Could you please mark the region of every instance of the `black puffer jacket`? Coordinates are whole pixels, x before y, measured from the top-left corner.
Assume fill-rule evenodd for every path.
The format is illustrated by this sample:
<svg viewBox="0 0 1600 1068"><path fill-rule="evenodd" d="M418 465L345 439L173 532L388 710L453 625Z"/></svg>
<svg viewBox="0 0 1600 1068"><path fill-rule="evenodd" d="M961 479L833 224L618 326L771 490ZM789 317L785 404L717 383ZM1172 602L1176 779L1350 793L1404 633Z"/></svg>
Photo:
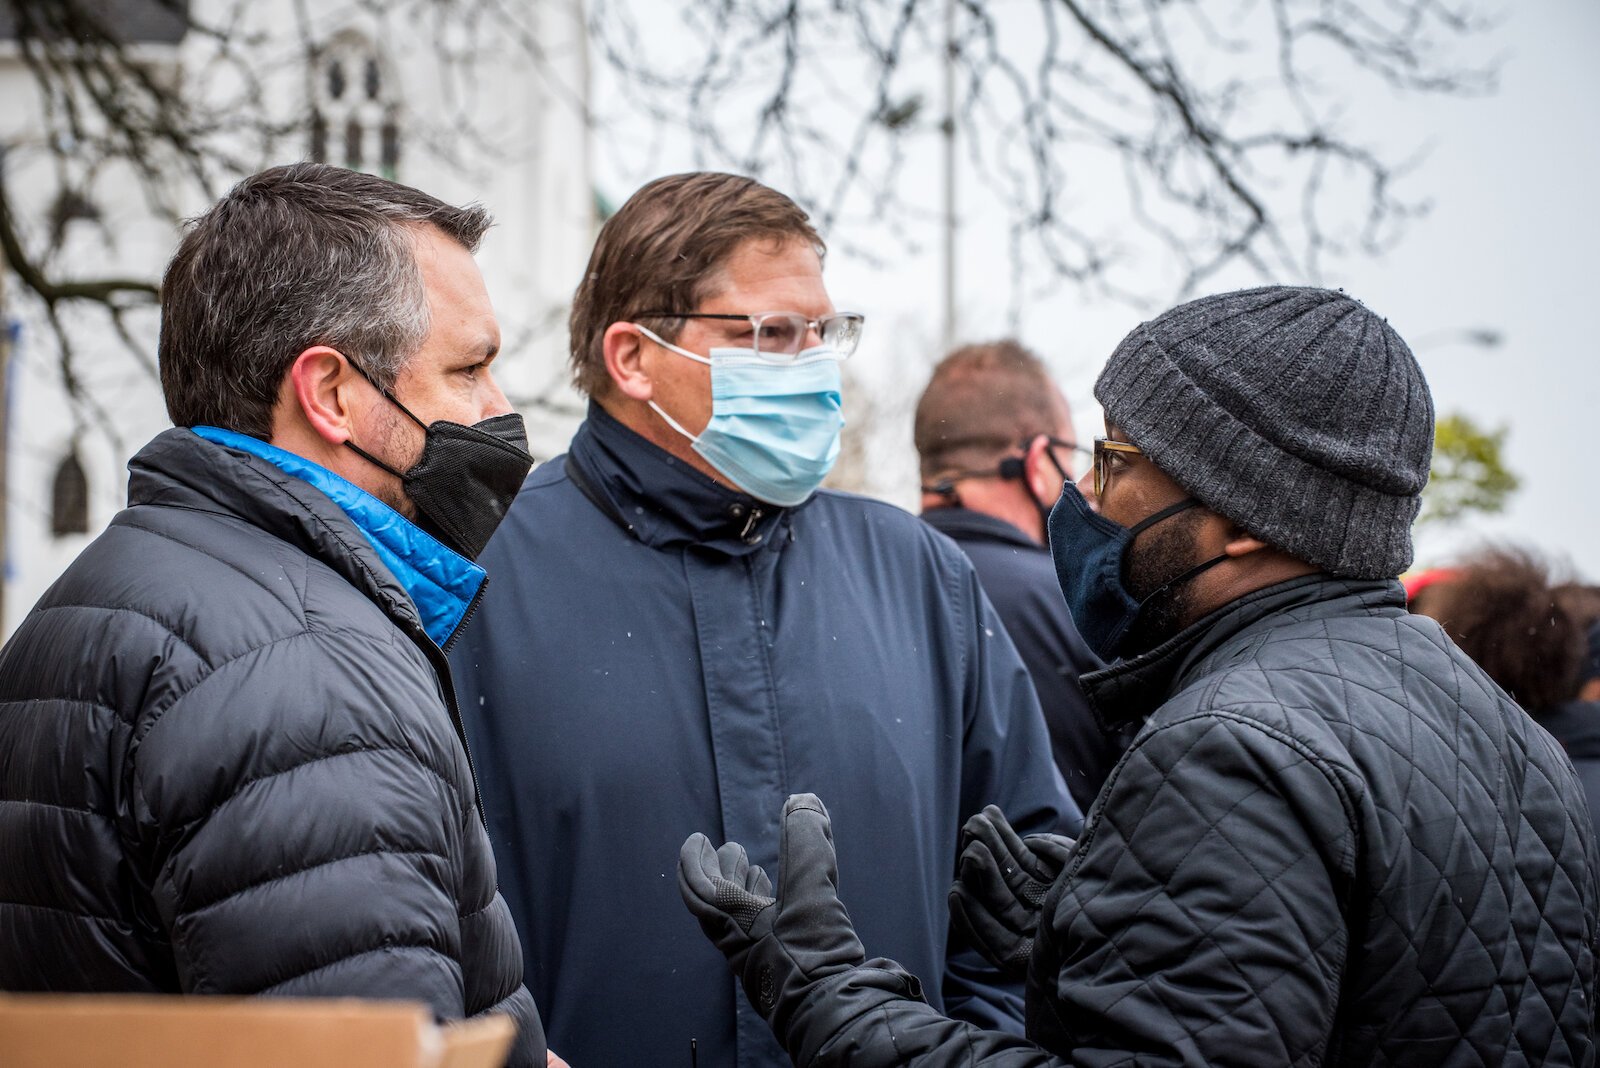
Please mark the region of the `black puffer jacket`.
<svg viewBox="0 0 1600 1068"><path fill-rule="evenodd" d="M514 1063L544 1065L543 1030L522 978L520 948L497 882L442 653L426 636L411 600L350 519L326 495L267 462L175 429L158 437L131 461L130 505L46 594L0 654L0 989L367 997L424 1000L442 1019L498 1010L520 1025Z"/></svg>
<svg viewBox="0 0 1600 1068"><path fill-rule="evenodd" d="M892 968L857 969L809 1001L785 1036L800 1064L918 1065L1478 1065L1591 1063L1598 888L1595 849L1582 793L1560 748L1427 619L1408 615L1399 583L1343 581L1315 575L1260 591L1204 620L1153 653L1084 678L1091 697L1110 718L1147 719L1094 805L1077 850L1047 900L1029 979L1029 1042L947 1021L904 995L911 982Z"/></svg>

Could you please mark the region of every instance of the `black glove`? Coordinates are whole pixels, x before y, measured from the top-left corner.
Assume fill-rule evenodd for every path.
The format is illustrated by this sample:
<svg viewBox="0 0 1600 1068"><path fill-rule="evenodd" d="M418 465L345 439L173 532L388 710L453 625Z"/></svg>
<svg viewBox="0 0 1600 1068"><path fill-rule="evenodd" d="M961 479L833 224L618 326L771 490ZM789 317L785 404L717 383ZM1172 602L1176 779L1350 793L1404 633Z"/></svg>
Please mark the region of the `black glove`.
<svg viewBox="0 0 1600 1068"><path fill-rule="evenodd" d="M957 876L947 899L954 924L989 961L1010 977L1024 978L1034 945L1041 905L1066 863L1075 841L1062 835L1036 834L1020 839L999 808L992 805L970 818L962 829Z"/></svg>
<svg viewBox="0 0 1600 1068"><path fill-rule="evenodd" d="M791 795L784 807L780 831L779 894L774 899L770 880L759 866L750 865L744 847L732 841L715 851L704 834L691 834L680 851L679 886L687 905L740 979L751 1003L783 1040L788 1017L819 981L862 965L866 955L837 892L836 859L828 813L816 795Z"/></svg>

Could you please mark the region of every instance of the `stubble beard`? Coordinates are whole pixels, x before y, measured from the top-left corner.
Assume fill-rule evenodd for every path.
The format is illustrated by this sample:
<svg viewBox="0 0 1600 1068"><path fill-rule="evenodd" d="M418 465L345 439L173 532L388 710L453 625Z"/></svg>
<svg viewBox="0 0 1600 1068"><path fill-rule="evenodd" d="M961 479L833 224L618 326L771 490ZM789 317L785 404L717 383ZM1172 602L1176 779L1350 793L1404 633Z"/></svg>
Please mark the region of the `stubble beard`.
<svg viewBox="0 0 1600 1068"><path fill-rule="evenodd" d="M390 405L391 410L382 420L378 450L367 450L401 473L409 470L420 458L421 450L416 440L418 428ZM402 479L375 468L379 477L373 495L410 521L415 522L418 514L415 504L404 491Z"/></svg>
<svg viewBox="0 0 1600 1068"><path fill-rule="evenodd" d="M1122 643L1124 656L1132 656L1154 648L1178 633L1195 617L1191 582L1184 582L1151 597L1160 588L1196 565L1195 534L1203 517L1198 509L1191 509L1151 528L1129 547L1126 557L1125 583L1130 594L1140 602L1149 597Z"/></svg>

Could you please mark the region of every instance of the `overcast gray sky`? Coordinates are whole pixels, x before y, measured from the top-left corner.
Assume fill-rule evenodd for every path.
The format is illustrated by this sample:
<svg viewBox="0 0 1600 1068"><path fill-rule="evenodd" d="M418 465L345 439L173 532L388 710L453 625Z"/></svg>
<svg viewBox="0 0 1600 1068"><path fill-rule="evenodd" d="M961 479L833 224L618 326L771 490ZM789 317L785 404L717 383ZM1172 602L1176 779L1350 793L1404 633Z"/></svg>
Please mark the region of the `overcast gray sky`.
<svg viewBox="0 0 1600 1068"><path fill-rule="evenodd" d="M1510 425L1507 463L1524 481L1506 516L1471 523L1452 536L1423 535L1422 562L1443 557L1473 539L1508 538L1568 556L1591 581L1600 580L1600 480L1594 464L1600 401L1600 335L1593 329L1600 229L1594 198L1600 166L1600 66L1592 61L1600 39L1600 5L1588 0L1545 0L1510 8L1502 32L1508 53L1499 95L1475 101L1431 101L1403 117L1436 146L1418 178L1434 194L1435 210L1385 260L1349 263L1341 280L1412 339L1441 411L1460 410L1489 423ZM1451 329L1481 326L1499 329L1506 339L1499 349L1477 348L1447 339Z"/></svg>

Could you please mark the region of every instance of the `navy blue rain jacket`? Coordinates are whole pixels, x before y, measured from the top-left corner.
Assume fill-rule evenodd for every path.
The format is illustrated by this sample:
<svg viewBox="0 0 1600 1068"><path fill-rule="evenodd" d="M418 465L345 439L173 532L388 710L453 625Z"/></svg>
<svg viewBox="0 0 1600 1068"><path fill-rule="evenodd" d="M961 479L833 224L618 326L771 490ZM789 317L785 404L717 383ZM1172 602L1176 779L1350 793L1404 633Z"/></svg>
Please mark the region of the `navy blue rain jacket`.
<svg viewBox="0 0 1600 1068"><path fill-rule="evenodd" d="M1051 552L1009 522L966 507L940 507L923 512L923 521L953 539L969 557L1032 678L1050 734L1054 758L1079 809L1087 811L1127 743L1122 733L1108 733L1090 708L1079 682L1080 675L1105 667L1079 635L1062 595Z"/></svg>
<svg viewBox="0 0 1600 1068"><path fill-rule="evenodd" d="M795 509L777 509L719 486L593 407L567 454L535 470L483 557L497 585L452 656L502 882L526 949L527 974L554 1048L575 1065L688 1064L692 1038L702 1065L776 1066L789 1063L680 899L675 872L679 846L692 831L747 845L753 861L776 873L777 819L787 794L814 791L834 813L850 911L866 943L930 977L930 1000L967 1020L1020 1032L1020 986L1003 985L971 950L952 951L946 900L963 820L989 803L999 804L1025 832L1074 825L1078 816L1051 759L1045 727L1025 671L961 551L902 509L826 490Z"/></svg>

